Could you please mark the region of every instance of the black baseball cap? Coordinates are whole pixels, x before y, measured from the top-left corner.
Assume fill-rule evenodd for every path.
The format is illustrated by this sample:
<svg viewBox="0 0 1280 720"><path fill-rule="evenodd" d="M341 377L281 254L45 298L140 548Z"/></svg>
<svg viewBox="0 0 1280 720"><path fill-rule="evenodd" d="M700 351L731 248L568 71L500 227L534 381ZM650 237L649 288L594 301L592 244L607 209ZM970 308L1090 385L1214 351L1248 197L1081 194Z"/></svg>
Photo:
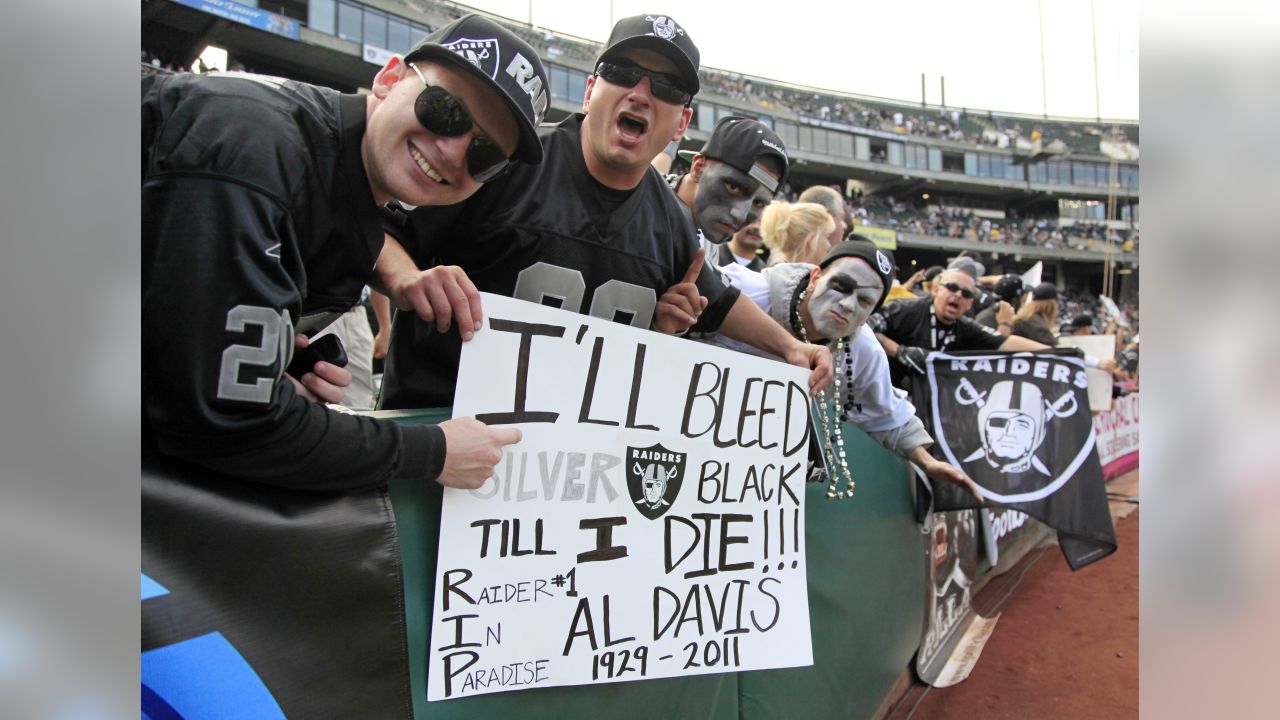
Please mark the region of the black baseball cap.
<svg viewBox="0 0 1280 720"><path fill-rule="evenodd" d="M1056 300L1058 297L1057 289L1055 285L1046 282L1038 285L1032 290L1032 298L1035 300Z"/></svg>
<svg viewBox="0 0 1280 720"><path fill-rule="evenodd" d="M514 158L532 165L542 161L542 146L536 132L548 106L548 79L537 52L526 42L495 21L475 14L469 14L442 27L419 41L403 58L406 63L419 59L429 59L447 63L487 82L494 87L515 115L519 131L519 140Z"/></svg>
<svg viewBox="0 0 1280 720"><path fill-rule="evenodd" d="M1006 274L997 281L993 289L994 293L1001 299L1011 303L1024 292L1024 282L1021 276L1014 274Z"/></svg>
<svg viewBox="0 0 1280 720"><path fill-rule="evenodd" d="M614 26L605 48L596 61L597 65L601 62L609 61L624 50L638 48L651 50L667 58L676 66L685 90L694 95L701 89L698 73L699 61L699 52L687 32L667 15L642 14L621 19Z"/></svg>
<svg viewBox="0 0 1280 720"><path fill-rule="evenodd" d="M882 295L872 312L878 310L885 302L893 283L893 273L895 264L891 253L882 249L866 236L851 233L845 240L833 246L824 259L820 262L819 267L824 269L837 259L845 257L856 257L865 261L880 277L883 287Z"/></svg>
<svg viewBox="0 0 1280 720"><path fill-rule="evenodd" d="M777 189L786 179L789 161L785 146L780 138L767 126L756 120L739 116L724 116L717 122L707 142L698 154L724 162L751 176L771 192L776 193ZM781 174L775 181L758 162L762 156L773 156L779 160ZM681 158L691 162L694 153L682 150L678 153Z"/></svg>

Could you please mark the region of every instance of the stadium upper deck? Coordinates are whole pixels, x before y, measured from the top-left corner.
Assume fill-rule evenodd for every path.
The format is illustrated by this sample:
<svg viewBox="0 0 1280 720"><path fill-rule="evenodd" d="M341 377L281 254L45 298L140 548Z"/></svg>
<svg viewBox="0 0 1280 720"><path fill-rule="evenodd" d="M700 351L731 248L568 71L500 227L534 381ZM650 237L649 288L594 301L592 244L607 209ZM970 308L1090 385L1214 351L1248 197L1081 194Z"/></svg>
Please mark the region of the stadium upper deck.
<svg viewBox="0 0 1280 720"><path fill-rule="evenodd" d="M919 104L804 87L717 69L703 68L703 90L694 103L694 118L683 145L699 149L719 116L746 113L772 126L787 144L794 160L792 194L812 183L836 184L862 196L906 205L909 212L925 216L959 207L1008 226L1046 218L1069 234L1071 225L1108 226L1121 241L1132 235L1138 219L1137 123L1054 118ZM473 9L464 5L426 0L146 0L142 4L142 46L179 66L189 66L207 44L227 49L231 61L249 69L351 91L367 86L377 66L427 32ZM535 28L499 16L541 52L551 80L549 121L578 110L599 44ZM1073 244L993 247L985 237L919 232L896 213L882 216L905 247L953 251L967 246L1020 261L1044 259L1062 264L1062 272L1085 266L1100 267L1108 242ZM1113 248L1123 265L1137 266L1137 252L1125 252L1118 242Z"/></svg>

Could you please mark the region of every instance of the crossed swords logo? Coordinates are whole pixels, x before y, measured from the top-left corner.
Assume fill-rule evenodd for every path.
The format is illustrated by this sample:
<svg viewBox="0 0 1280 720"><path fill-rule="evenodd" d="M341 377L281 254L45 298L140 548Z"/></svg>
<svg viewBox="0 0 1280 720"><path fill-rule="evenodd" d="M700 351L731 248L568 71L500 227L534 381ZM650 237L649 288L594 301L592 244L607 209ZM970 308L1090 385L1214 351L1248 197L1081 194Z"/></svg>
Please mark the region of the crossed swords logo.
<svg viewBox="0 0 1280 720"><path fill-rule="evenodd" d="M1068 390L1054 402L1044 401L1045 409L1045 422L1052 419L1070 417L1079 409L1074 391ZM961 378L954 393L956 401L961 405L966 406L976 405L980 410L986 405L988 393L977 390L968 378ZM1039 441L1031 449L1030 462L1034 468L1045 475L1052 476L1052 473L1035 454ZM985 443L961 461L965 463L986 458L987 450ZM1043 428L1038 426L1037 431Z"/></svg>

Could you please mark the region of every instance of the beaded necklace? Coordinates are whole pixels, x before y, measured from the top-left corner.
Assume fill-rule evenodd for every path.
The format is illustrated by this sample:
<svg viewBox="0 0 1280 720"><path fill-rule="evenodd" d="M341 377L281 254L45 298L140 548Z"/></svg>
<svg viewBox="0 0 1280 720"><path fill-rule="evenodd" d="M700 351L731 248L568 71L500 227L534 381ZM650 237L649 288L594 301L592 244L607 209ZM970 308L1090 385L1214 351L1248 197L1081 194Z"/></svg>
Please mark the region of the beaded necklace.
<svg viewBox="0 0 1280 720"><path fill-rule="evenodd" d="M931 302L929 306L931 331L930 335L931 349L945 352L955 339L955 325L948 327L945 326L941 334L938 332L936 312Z"/></svg>
<svg viewBox="0 0 1280 720"><path fill-rule="evenodd" d="M834 392L829 399L825 388L819 391L817 397L817 408L824 438L820 445L831 474L826 496L830 500L847 498L852 496L855 483L850 472L839 421L840 415L838 400L842 395L842 374L837 367L833 372ZM791 306L791 323L802 341L809 343L806 331L800 317L799 309L807 294L808 288L803 282ZM833 349L833 360L845 357L845 338L838 338ZM837 490L842 475L846 485L845 491Z"/></svg>

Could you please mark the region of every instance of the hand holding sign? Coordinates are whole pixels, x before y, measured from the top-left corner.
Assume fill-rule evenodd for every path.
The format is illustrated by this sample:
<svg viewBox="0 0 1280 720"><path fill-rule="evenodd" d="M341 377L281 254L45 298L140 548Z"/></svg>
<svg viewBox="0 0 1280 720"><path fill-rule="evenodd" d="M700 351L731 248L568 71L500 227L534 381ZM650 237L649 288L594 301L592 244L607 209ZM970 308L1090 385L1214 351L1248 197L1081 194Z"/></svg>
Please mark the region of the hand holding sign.
<svg viewBox="0 0 1280 720"><path fill-rule="evenodd" d="M471 417L460 417L441 423L440 427L444 432L447 452L444 467L436 481L444 486L465 489L478 489L493 475L495 467L503 456L502 447L521 441L521 430L514 428L491 428Z"/></svg>
<svg viewBox="0 0 1280 720"><path fill-rule="evenodd" d="M463 340L471 340L474 332L482 326L483 316L480 298L478 291L462 269L456 266L438 266L423 271L398 275L388 282L388 294L400 310L412 310L426 322L434 322L439 332L447 332L455 318Z"/></svg>
<svg viewBox="0 0 1280 720"><path fill-rule="evenodd" d="M812 370L808 382L808 386L811 397L830 385L833 377L833 360L829 349L824 346L811 344L797 341L789 346L783 358L790 364Z"/></svg>
<svg viewBox="0 0 1280 720"><path fill-rule="evenodd" d="M658 331L668 334L676 334L687 330L695 324L698 318L707 305L707 299L701 296L695 284L704 264L706 251L700 248L680 282L670 287L660 298L655 312L654 325Z"/></svg>

